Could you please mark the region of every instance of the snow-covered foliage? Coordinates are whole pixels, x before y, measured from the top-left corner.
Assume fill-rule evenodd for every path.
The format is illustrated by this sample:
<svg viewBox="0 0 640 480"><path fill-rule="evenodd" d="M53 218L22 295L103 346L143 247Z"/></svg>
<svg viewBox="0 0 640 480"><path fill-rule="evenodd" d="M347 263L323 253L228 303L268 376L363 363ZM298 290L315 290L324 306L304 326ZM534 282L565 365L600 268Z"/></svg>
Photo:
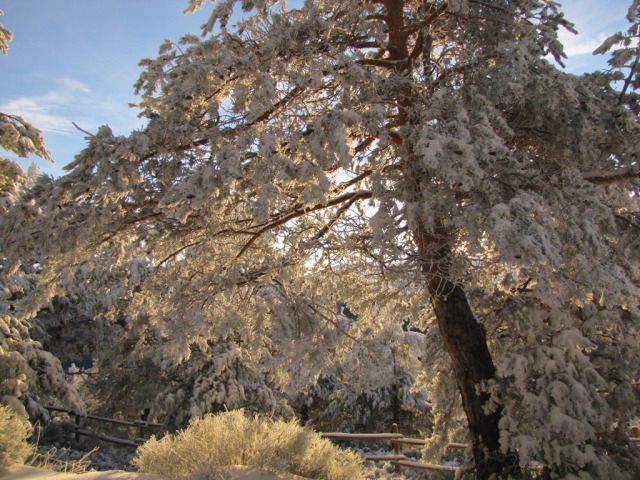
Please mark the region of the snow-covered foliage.
<svg viewBox="0 0 640 480"><path fill-rule="evenodd" d="M19 408L24 405L32 418L45 418L49 415L40 406L39 401L60 402L82 411L83 403L74 388L67 382L58 359L43 348L40 342L32 338L30 330L32 326L25 318L20 316L18 303L34 291L38 282L41 258L35 255L30 258L25 257L18 269L8 273L6 266L6 258L0 258L0 402ZM26 186L28 178L16 163L1 158L2 201L7 200L0 207L0 214L6 214L5 207L17 200L22 182Z"/></svg>
<svg viewBox="0 0 640 480"><path fill-rule="evenodd" d="M638 53L624 35L604 46L604 51L621 41L627 50L611 62L617 71L575 77L545 61L549 54L561 63L563 52L555 31L571 27L552 1L460 1L452 2L317 0L289 10L284 2L217 1L202 36L162 45L158 58L143 61L144 71L136 85L146 128L118 138L106 127L101 128L58 181L42 181L1 219L0 242L8 260L6 272L12 275L35 248L44 256L38 288L19 302L20 321L29 319L71 282L78 268L99 257L118 263L136 253L152 270L132 289L126 312L134 352L162 372L180 371L190 378L171 406L186 400L191 413L201 413L227 398L244 401L256 371L282 391L303 391L328 372L338 372L366 342L378 343L378 363L357 380L371 387L393 367L397 327L407 318L418 319L444 340L424 365L444 365L443 348L450 355L452 371L425 371L422 384L430 391L442 387L434 404L437 428L447 422L446 396L455 407L454 380L462 395L479 476L511 467L491 459L516 453L522 466L537 459L557 478L630 478L638 451L622 448L628 419L637 414L639 266L638 239L640 127L635 106ZM477 429L499 425L499 447ZM235 27L227 25L235 7L250 12ZM342 302L359 315L355 323L334 308ZM250 394L272 401L259 382ZM637 0L630 11L630 21L636 22ZM242 364L242 375L231 368L238 359ZM594 423L605 431L596 437ZM205 2L191 1L190 10Z"/></svg>
<svg viewBox="0 0 640 480"><path fill-rule="evenodd" d="M363 336L353 343L351 352L342 355L340 364L320 378L297 399L292 399L292 404L299 405L298 410L305 412L303 421L309 421L312 426L327 431L354 432L390 432L394 423L404 435L421 434L431 427L431 414L427 389L416 387L416 379L421 369L424 352L424 334L411 331L403 331L401 324L392 322L383 324L377 332Z"/></svg>
<svg viewBox="0 0 640 480"><path fill-rule="evenodd" d="M51 159L49 152L44 148L44 140L40 131L27 122L21 117L0 113L0 148L13 153L21 157L26 157L31 154L35 154L47 159ZM6 212L16 200L21 189L34 182L37 174L37 165L32 166L26 174L17 162L0 156L0 214Z"/></svg>
<svg viewBox="0 0 640 480"><path fill-rule="evenodd" d="M85 407L76 390L66 379L59 360L50 352L45 350L40 342L33 339L30 332L31 324L19 318L17 305L22 298L34 290L38 282L39 269L38 265L25 263L16 272L5 274L4 264L0 264L0 329L0 402L20 408L24 405L31 418L48 419L48 413L41 407L41 403L51 404L60 403L80 411Z"/></svg>
<svg viewBox="0 0 640 480"><path fill-rule="evenodd" d="M273 386L268 383L268 378L259 368L243 348L232 341L219 341L206 350L193 352L189 361L158 371L158 382L161 389L150 402L150 416L161 420L171 429L186 426L190 420L201 417L206 414L243 408L250 412L275 415L281 418L293 418L293 412Z"/></svg>
<svg viewBox="0 0 640 480"><path fill-rule="evenodd" d="M14 203L19 194L20 186L26 183L26 177L22 169L19 164L13 161L6 159L0 157L0 213L6 213L8 210Z"/></svg>
<svg viewBox="0 0 640 480"><path fill-rule="evenodd" d="M72 382L89 402L92 410L98 409L103 413L120 414L127 418L137 418L144 407L136 402L139 398L132 394L130 387L114 381L113 377L123 366L118 355L121 350L126 348L126 334L127 326L126 309L134 288L147 273L146 261L133 258L120 263L114 263L109 256L93 258L77 266L69 283L59 285L58 293L45 309L40 309L29 323L31 337L39 342L69 369L76 365ZM119 397L125 401L103 404ZM121 377L133 372L120 372ZM136 373L140 373L141 365L137 365ZM150 377L147 384L152 384L154 380ZM141 402L145 407L149 402Z"/></svg>
<svg viewBox="0 0 640 480"><path fill-rule="evenodd" d="M6 55L8 51L9 47L9 42L13 39L13 35L4 25L0 24L0 52ZM4 14L2 10L0 10L0 15Z"/></svg>
<svg viewBox="0 0 640 480"><path fill-rule="evenodd" d="M627 19L631 24L626 32L617 32L606 39L600 47L595 50L593 54L604 54L611 51L611 56L608 62L613 76L616 81L621 82L619 101L627 106L637 115L640 110L640 99L637 92L640 87L640 73L638 67L640 56L640 2L633 0L627 14Z"/></svg>
<svg viewBox="0 0 640 480"><path fill-rule="evenodd" d="M81 411L83 404L73 387L65 380L59 360L43 349L41 344L31 338L28 316L19 315L17 303L36 289L41 259L32 252L21 260L20 265L8 272L6 266L7 261L4 250L0 258L0 401L20 409L24 406L32 417L44 417L48 415L35 399L39 396L43 399L57 399ZM21 117L0 112L0 149L22 157L34 154L51 161L51 154L46 150L42 133ZM32 166L26 174L15 161L0 156L0 216L5 215L18 199L21 192L36 180L37 166ZM0 51L6 54L12 34L0 24ZM33 206L22 205L23 210L33 216L36 212ZM23 228L17 224L14 228Z"/></svg>

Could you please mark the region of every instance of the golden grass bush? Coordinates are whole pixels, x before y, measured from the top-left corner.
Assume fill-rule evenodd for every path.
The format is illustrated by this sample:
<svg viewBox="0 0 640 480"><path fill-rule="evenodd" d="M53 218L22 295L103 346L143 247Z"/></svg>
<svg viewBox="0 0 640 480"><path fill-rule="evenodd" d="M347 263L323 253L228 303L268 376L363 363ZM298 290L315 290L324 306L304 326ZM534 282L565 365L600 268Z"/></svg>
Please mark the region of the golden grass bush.
<svg viewBox="0 0 640 480"><path fill-rule="evenodd" d="M193 421L185 430L158 440L154 438L139 447L134 462L142 472L159 474L177 480L190 480L202 477L207 471L214 475L224 472L224 467L240 465L254 467L281 473L290 473L313 479L336 480L356 480L364 478L365 474L361 458L353 452L341 450L318 434L300 427L295 421L284 421L245 416L242 410L206 416Z"/></svg>
<svg viewBox="0 0 640 480"><path fill-rule="evenodd" d="M13 410L10 407L0 404L0 469L4 469L17 464L21 465L34 450L33 446L28 443L27 440L31 432L31 427L28 421L22 418Z"/></svg>

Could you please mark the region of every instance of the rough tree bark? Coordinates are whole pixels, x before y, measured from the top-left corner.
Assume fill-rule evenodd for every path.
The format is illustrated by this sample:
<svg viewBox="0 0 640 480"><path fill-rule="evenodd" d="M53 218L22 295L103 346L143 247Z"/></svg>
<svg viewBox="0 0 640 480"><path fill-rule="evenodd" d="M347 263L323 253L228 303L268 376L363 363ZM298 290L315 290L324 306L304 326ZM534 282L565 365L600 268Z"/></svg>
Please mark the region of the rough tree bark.
<svg viewBox="0 0 640 480"><path fill-rule="evenodd" d="M487 344L485 331L474 315L463 288L449 279L447 274L450 257L449 237L443 226L435 227L440 232L430 233L420 224L414 232L414 240L418 251L422 271L435 313L442 340L452 363L458 388L461 394L463 406L473 438L473 452L477 479L486 479L494 475L501 477L511 476L519 478L520 472L516 455L512 452L502 453L500 449L500 434L498 424L501 417L501 409L497 409L490 414L486 414L483 407L489 399L487 394L479 391L478 386L495 375L495 367Z"/></svg>

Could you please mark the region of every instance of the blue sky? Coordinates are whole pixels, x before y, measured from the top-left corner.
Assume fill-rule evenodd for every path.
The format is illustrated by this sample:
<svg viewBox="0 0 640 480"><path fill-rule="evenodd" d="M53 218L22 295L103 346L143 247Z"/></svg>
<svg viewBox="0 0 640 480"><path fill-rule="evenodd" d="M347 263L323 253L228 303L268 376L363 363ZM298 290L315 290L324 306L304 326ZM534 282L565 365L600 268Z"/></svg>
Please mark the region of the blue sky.
<svg viewBox="0 0 640 480"><path fill-rule="evenodd" d="M212 9L209 5L191 16L181 14L187 4L187 0L0 0L0 9L5 12L0 21L15 35L7 56L0 56L0 112L21 115L44 132L47 145L55 160L55 165L35 158L44 172L56 176L63 173L62 169L86 144L85 135L73 127L72 122L93 133L99 125L108 124L116 134L126 134L143 125L136 110L128 107L128 103L136 101L132 86L141 71L137 64L141 58L156 56L158 48L164 39L177 40L186 33L197 34ZM576 24L579 35L561 34L568 55L567 70L574 74L605 67L605 57L592 57L591 52L610 34L626 28L625 16L630 0L567 0L563 3L567 18ZM20 162L26 170L30 160Z"/></svg>

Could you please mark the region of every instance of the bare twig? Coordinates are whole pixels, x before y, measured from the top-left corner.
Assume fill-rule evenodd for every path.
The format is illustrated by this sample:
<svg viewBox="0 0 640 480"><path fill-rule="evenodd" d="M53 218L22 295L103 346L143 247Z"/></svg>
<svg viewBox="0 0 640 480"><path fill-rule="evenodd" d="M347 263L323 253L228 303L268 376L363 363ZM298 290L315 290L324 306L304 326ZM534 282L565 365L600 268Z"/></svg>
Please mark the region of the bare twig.
<svg viewBox="0 0 640 480"><path fill-rule="evenodd" d="M73 126L80 131L86 134L91 137L96 137L96 135L89 132L85 130L80 127L74 122L72 122Z"/></svg>

